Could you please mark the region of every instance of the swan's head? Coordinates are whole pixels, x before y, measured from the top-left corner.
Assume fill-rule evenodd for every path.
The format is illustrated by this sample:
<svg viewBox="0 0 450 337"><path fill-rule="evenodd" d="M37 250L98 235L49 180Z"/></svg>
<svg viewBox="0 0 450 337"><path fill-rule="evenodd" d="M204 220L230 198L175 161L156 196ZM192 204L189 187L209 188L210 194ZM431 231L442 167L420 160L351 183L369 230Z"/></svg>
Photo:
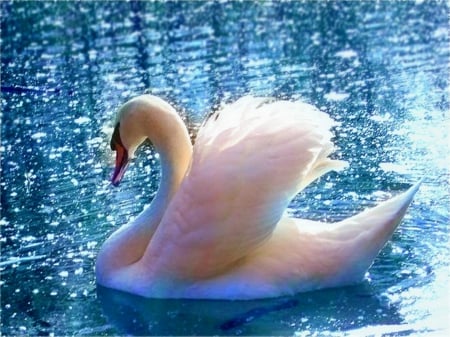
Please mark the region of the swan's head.
<svg viewBox="0 0 450 337"><path fill-rule="evenodd" d="M152 131L152 120L151 116L154 109L152 102L158 98L148 95L143 95L132 99L127 102L120 107L118 113L116 123L110 144L112 150L116 152L115 169L111 180L113 185L116 186L120 183L131 159L133 159L136 150L145 140Z"/></svg>
<svg viewBox="0 0 450 337"><path fill-rule="evenodd" d="M146 139L150 139L151 143L156 147L157 151L169 157L184 157L184 155L180 155L180 150L185 151L182 153L190 155L191 146L187 132L181 119L173 107L165 101L155 96L149 95L142 95L130 100L120 107L115 127L110 144L112 150L116 152L116 156L115 169L112 178L112 183L115 187L119 184L128 166L129 162L134 156L135 151Z"/></svg>

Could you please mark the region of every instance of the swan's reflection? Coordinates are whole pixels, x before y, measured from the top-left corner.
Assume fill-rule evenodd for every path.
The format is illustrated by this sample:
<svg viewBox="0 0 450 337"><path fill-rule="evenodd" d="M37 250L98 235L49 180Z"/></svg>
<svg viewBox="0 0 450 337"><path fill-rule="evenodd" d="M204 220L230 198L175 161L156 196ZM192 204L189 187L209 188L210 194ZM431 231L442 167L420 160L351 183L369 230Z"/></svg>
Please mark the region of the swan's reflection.
<svg viewBox="0 0 450 337"><path fill-rule="evenodd" d="M111 323L122 332L131 335L249 335L291 335L298 331L334 331L339 332L356 329L364 326L384 324L399 324L403 321L396 308L375 294L368 284L357 286L299 294L295 296L272 299L249 301L182 300L164 299L150 299L98 286L98 296L105 314Z"/></svg>

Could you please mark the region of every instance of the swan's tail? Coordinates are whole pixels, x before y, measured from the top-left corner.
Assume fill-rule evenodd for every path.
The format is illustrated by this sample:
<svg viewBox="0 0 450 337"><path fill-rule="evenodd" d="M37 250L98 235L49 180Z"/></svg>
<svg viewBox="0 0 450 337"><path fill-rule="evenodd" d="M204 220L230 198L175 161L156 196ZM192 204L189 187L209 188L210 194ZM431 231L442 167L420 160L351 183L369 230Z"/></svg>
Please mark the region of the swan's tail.
<svg viewBox="0 0 450 337"><path fill-rule="evenodd" d="M360 213L335 224L333 234L335 240L345 242L345 246L349 248L347 256L349 268L344 268L346 275L340 275L344 278L349 278L348 283L359 281L363 278L365 273L400 223L419 188L423 180L423 178L411 187L405 192ZM346 283L343 279L341 283Z"/></svg>

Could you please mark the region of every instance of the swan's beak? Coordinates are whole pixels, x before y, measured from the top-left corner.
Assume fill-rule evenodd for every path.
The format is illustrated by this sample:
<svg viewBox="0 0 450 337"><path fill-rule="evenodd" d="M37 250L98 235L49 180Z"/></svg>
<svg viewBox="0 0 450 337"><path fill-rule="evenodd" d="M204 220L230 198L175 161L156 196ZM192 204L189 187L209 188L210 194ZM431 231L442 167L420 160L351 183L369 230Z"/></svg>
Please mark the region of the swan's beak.
<svg viewBox="0 0 450 337"><path fill-rule="evenodd" d="M128 166L129 161L128 158L128 154L127 150L123 147L121 146L117 146L116 149L116 159L115 168L111 181L114 186L118 186L123 177L124 174Z"/></svg>
<svg viewBox="0 0 450 337"><path fill-rule="evenodd" d="M127 149L124 146L121 139L119 129L121 124L117 124L114 131L111 141L111 149L116 152L116 156L115 169L111 181L114 186L118 186L123 177L124 174L128 166L129 162L129 158Z"/></svg>

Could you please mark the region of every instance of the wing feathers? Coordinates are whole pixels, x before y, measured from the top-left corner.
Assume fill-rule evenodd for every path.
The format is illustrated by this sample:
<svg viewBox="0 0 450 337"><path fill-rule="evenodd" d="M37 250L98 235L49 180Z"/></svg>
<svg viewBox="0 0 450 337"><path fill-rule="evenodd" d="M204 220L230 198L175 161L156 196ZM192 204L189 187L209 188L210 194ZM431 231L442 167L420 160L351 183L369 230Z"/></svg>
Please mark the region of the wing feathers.
<svg viewBox="0 0 450 337"><path fill-rule="evenodd" d="M194 149L192 165L189 172L169 206L149 248L154 250L150 255L159 257L160 268L184 279L198 279L211 277L233 266L264 242L272 233L288 204L298 191L323 174L331 170L341 168L346 164L327 158L333 150L330 128L335 123L324 113L305 103L282 101L271 102L265 98L244 97L211 116L199 132Z"/></svg>

